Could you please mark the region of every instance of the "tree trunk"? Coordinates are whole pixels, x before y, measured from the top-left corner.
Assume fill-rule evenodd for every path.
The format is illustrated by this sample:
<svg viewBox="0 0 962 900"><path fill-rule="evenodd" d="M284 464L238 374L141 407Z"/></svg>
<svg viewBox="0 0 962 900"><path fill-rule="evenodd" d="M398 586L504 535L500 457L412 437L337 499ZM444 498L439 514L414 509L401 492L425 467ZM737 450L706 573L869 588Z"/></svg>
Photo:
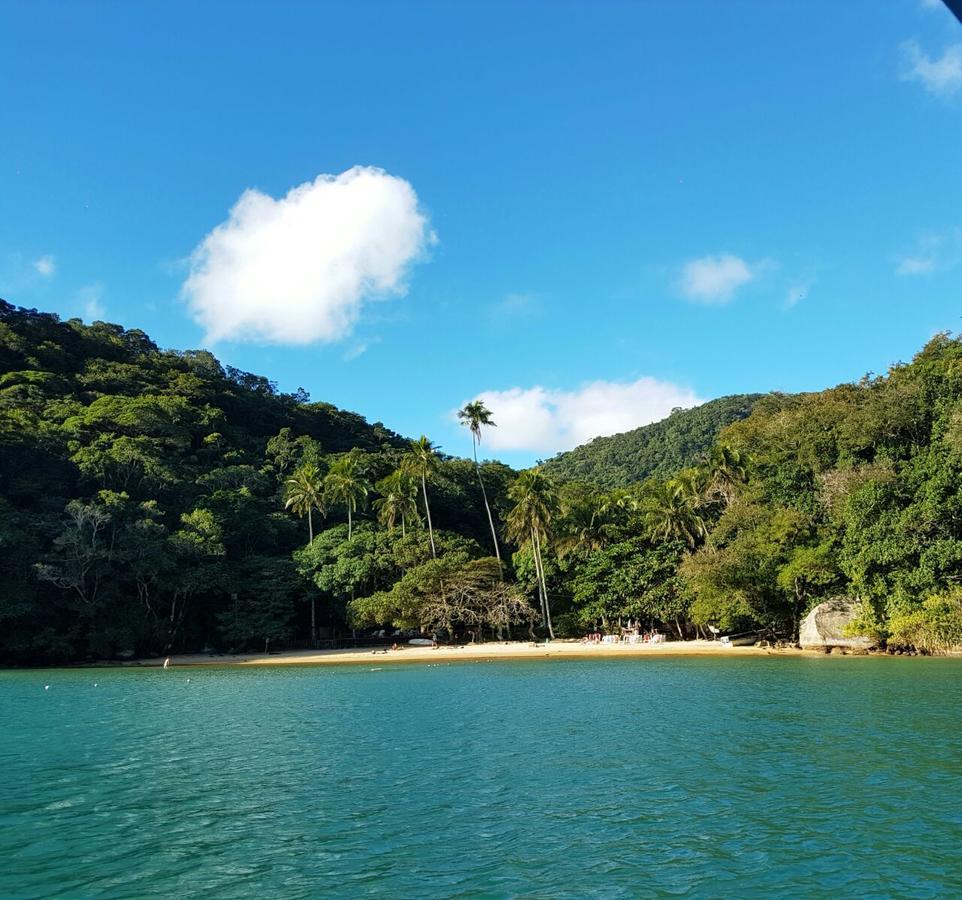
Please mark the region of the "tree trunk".
<svg viewBox="0 0 962 900"><path fill-rule="evenodd" d="M352 535L352 513L350 501L347 506L348 520L348 539L350 542Z"/></svg>
<svg viewBox="0 0 962 900"><path fill-rule="evenodd" d="M437 558L436 548L433 536L433 528L426 486L426 477L422 474L421 478L422 482L422 488L426 514L428 524L430 544L433 558Z"/></svg>
<svg viewBox="0 0 962 900"><path fill-rule="evenodd" d="M555 639L550 613L550 606L541 553L540 538L536 532L534 532L536 544L536 559L541 581L544 603L545 615L547 627L550 639Z"/></svg>
<svg viewBox="0 0 962 900"><path fill-rule="evenodd" d="M492 536L496 557L498 562L500 575L502 582L504 579L503 565L501 559L498 541L492 515L479 465L477 453L477 441L475 436L472 432L472 440L474 455L474 460L476 469Z"/></svg>
<svg viewBox="0 0 962 900"><path fill-rule="evenodd" d="M314 534L313 533L312 515L312 511L309 507L308 513L309 531L309 545L313 543Z"/></svg>
<svg viewBox="0 0 962 900"><path fill-rule="evenodd" d="M316 626L315 609L316 599L312 592L311 601L311 637L312 645L316 640Z"/></svg>

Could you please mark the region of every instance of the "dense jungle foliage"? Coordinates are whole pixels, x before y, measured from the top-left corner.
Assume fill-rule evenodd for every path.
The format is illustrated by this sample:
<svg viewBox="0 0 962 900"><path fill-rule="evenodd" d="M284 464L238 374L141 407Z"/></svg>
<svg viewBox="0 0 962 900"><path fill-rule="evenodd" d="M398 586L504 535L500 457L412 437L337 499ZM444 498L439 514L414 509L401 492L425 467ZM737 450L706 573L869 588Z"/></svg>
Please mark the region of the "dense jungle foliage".
<svg viewBox="0 0 962 900"><path fill-rule="evenodd" d="M546 472L557 479L590 482L609 489L629 486L653 477L666 478L681 469L695 464L714 444L722 428L749 415L760 394L745 394L722 397L690 409L676 409L666 419L623 433L597 438L570 451L564 452L542 463Z"/></svg>
<svg viewBox="0 0 962 900"><path fill-rule="evenodd" d="M518 473L499 463L477 463L478 447L493 418L480 402L470 403L460 413L475 459L442 457L425 436L414 442L299 392L285 395L264 378L221 366L210 353L161 351L142 332L19 309L0 301L0 658L7 663L51 662L196 650L265 649L402 629L452 639L565 635L634 623L684 636L762 627L791 638L807 608L839 594L863 600L860 630L882 641L938 652L962 641L962 342L943 334L933 339L910 364L817 394L752 398L752 413L722 429L714 443L684 468L618 489L552 477L545 466Z"/></svg>

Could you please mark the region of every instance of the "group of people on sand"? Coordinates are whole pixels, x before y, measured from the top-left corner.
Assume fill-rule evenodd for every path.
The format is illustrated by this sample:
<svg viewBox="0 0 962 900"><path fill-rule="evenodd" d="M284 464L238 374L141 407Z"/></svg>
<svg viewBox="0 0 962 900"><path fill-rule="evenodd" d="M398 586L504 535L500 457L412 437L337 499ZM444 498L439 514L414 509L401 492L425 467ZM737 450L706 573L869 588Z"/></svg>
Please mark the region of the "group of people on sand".
<svg viewBox="0 0 962 900"><path fill-rule="evenodd" d="M665 635L654 629L650 631L641 631L639 626L635 625L627 628L623 628L617 633L605 634L601 632L591 632L581 639L583 644L644 643L661 643L665 641Z"/></svg>

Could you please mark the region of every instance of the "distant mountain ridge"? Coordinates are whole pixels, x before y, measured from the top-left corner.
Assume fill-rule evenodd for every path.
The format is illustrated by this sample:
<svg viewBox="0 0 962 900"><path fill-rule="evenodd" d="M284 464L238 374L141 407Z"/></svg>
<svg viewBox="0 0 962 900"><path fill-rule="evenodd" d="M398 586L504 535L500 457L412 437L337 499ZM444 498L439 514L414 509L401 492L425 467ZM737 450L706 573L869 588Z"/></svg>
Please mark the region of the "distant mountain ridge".
<svg viewBox="0 0 962 900"><path fill-rule="evenodd" d="M725 396L690 409L676 409L665 419L627 432L595 439L570 451L564 452L543 463L543 468L557 479L587 481L606 488L624 487L651 477L666 477L678 470L694 463L699 455L709 450L718 434L724 427L749 415L762 394L740 394Z"/></svg>

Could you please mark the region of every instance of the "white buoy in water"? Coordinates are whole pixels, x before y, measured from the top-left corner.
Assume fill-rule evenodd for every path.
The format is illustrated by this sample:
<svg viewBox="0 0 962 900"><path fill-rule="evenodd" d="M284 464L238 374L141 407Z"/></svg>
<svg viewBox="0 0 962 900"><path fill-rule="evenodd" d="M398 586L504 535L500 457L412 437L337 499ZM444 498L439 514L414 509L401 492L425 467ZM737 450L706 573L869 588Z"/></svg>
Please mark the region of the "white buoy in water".
<svg viewBox="0 0 962 900"><path fill-rule="evenodd" d="M50 685L48 684L44 686L44 690L49 690Z"/></svg>

